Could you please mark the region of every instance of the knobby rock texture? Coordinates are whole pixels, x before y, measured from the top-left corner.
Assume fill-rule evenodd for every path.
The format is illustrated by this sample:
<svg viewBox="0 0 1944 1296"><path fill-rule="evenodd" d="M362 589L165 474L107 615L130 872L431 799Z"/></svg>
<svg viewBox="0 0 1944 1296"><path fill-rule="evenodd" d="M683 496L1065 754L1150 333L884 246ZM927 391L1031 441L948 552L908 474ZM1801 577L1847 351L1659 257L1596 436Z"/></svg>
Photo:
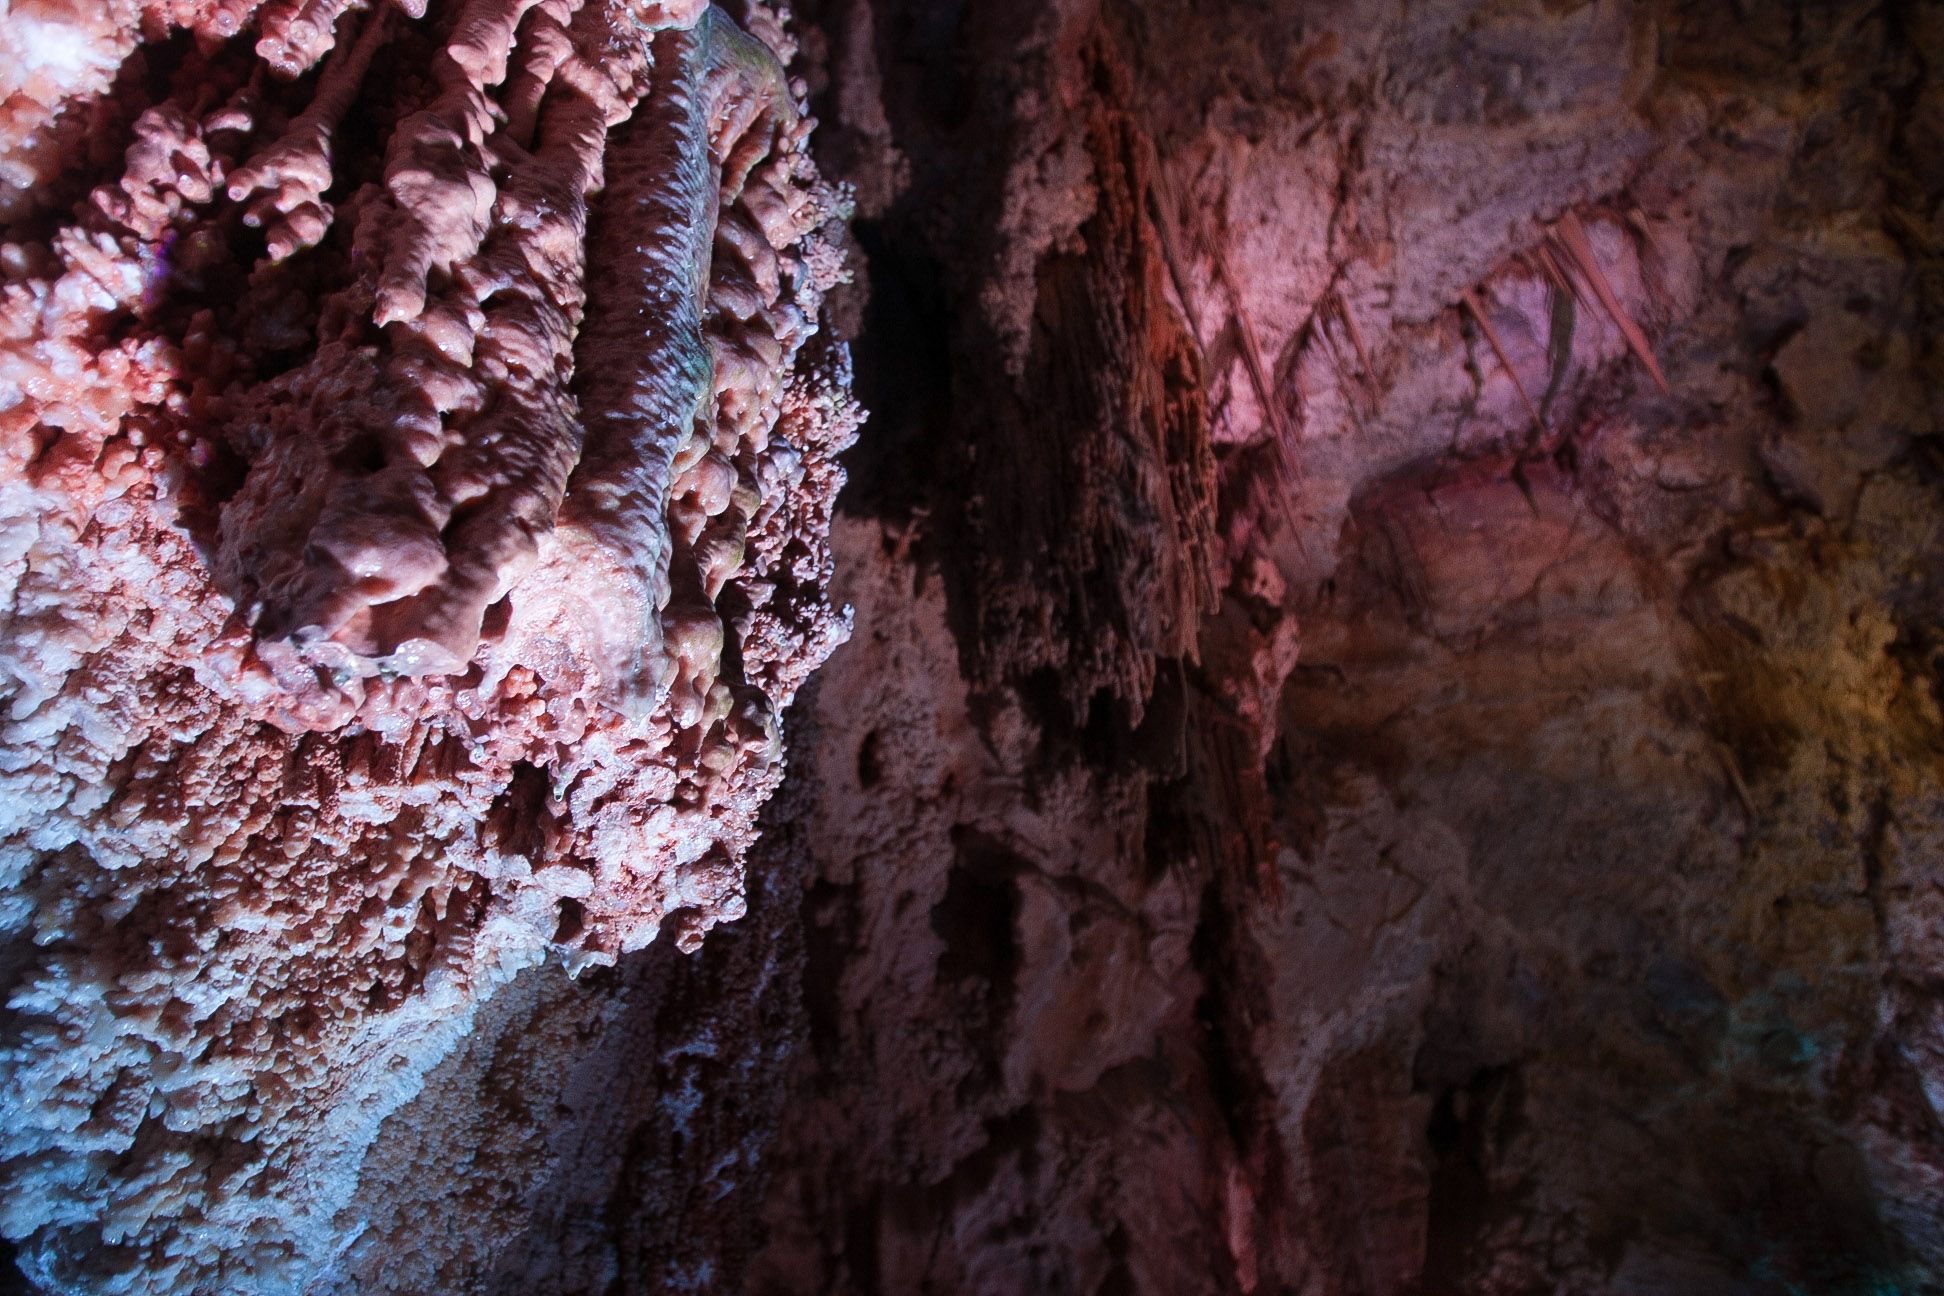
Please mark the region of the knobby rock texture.
<svg viewBox="0 0 1944 1296"><path fill-rule="evenodd" d="M9 760L10 905L6 1231L44 1289L437 1293L1688 1294L1944 1292L1944 489L1937 334L1944 305L1944 9L1915 2L1736 0L801 0L793 15L436 3L425 13L315 1L142 8L8 93L9 365L40 364L17 406ZM834 455L851 436L841 342L872 417L833 520ZM147 110L209 124L244 94L248 124L148 146ZM787 704L792 767L754 823ZM856 632L790 704L849 605ZM806 107L823 175L801 169Z"/></svg>
<svg viewBox="0 0 1944 1296"><path fill-rule="evenodd" d="M821 297L842 275L842 196L812 169L793 46L772 11L622 0L287 0L156 3L25 0L4 9L0 276L0 919L0 1223L23 1274L47 1291L356 1291L394 1243L364 1207L437 1162L390 1169L373 1150L386 1117L419 1094L442 1059L491 1035L493 993L545 959L550 975L607 965L661 937L685 949L744 908L742 859L782 768L781 711L847 628L828 595L830 508L856 422L845 348L816 336Z"/></svg>

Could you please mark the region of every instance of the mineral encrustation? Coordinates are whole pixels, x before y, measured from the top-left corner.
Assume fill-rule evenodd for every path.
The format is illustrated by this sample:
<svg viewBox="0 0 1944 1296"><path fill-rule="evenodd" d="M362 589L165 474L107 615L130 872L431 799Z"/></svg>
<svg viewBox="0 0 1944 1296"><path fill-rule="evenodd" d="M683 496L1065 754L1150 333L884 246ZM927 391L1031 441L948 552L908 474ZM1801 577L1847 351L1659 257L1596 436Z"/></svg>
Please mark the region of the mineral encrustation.
<svg viewBox="0 0 1944 1296"><path fill-rule="evenodd" d="M844 348L816 336L820 298L844 272L833 230L845 201L809 164L803 87L785 72L793 51L776 14L649 0L274 0L30 3L4 15L0 286L0 912L11 995L0 1055L0 1222L27 1274L54 1289L277 1291L311 1282L355 1243L332 1225L380 1121L415 1092L494 989L553 951L572 969L608 963L666 932L684 948L743 909L742 858L782 767L781 711L848 625L827 597L829 511L857 420Z"/></svg>
<svg viewBox="0 0 1944 1296"><path fill-rule="evenodd" d="M793 11L593 0L0 0L0 572L0 761L0 1250L39 1291L385 1295L1932 1296L1944 1277L1944 5L1900 0L796 0Z"/></svg>

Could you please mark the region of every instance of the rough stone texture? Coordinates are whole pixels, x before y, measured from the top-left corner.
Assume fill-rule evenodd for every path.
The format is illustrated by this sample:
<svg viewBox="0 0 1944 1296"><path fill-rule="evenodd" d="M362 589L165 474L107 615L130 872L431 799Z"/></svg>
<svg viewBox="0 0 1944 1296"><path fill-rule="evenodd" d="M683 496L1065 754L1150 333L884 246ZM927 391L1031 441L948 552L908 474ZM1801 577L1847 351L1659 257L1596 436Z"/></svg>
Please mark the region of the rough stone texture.
<svg viewBox="0 0 1944 1296"><path fill-rule="evenodd" d="M28 1L5 15L6 232L0 246L0 827L0 1223L26 1275L49 1290L252 1292L369 1288L360 1270L446 1255L368 1217L367 1197L397 1217L411 1201L385 1117L468 1060L594 1084L614 1059L579 1046L603 1022L653 1013L646 993L602 999L554 983L667 935L684 950L744 908L742 859L782 770L780 713L847 627L827 595L829 512L856 419L844 347L814 337L822 294L841 277L841 199L810 167L792 47L773 12L613 0L69 5ZM453 1271L484 1271L502 1239L447 1221ZM493 1106L439 1112L443 1138L493 1140ZM455 1164L458 1183L494 1165L483 1151Z"/></svg>
<svg viewBox="0 0 1944 1296"><path fill-rule="evenodd" d="M1944 747L1938 323L1944 310L1944 22L1935 6L1647 0L1429 0L1407 4L813 0L794 15L824 169L855 189L857 285L825 300L824 318L855 343L872 430L854 453L829 600L854 605L857 632L790 712L794 764L752 856L748 914L684 955L663 942L574 980L521 972L383 1125L329 1232L343 1247L314 1288L360 1292L1151 1293L1870 1293L1944 1291ZM355 654L395 648L350 617Z"/></svg>
<svg viewBox="0 0 1944 1296"><path fill-rule="evenodd" d="M808 1034L773 1153L752 1292L1858 1292L1944 1288L1940 728L1939 267L1944 29L1934 6L1595 3L924 5L840 0L807 7L828 74L815 83L831 167L856 185L872 300L862 313L860 391L875 411L838 552L860 631L823 678L805 761L820 778L803 912Z"/></svg>

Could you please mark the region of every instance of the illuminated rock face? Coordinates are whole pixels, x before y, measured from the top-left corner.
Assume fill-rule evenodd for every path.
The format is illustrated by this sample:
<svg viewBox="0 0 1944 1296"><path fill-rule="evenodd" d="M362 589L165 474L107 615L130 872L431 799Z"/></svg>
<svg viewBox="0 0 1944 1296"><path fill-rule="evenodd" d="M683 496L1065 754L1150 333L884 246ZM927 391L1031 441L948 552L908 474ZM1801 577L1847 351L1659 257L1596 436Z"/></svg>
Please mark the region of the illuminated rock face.
<svg viewBox="0 0 1944 1296"><path fill-rule="evenodd" d="M3 1221L44 1288L391 1294L1071 1292L1095 1296L1697 1296L1936 1291L1944 1265L1944 478L1936 448L1944 156L1944 8L1909 3L1682 0L797 0L792 85L775 16L613 6L39 5L0 36L104 22L31 70L10 54L4 114L15 464L7 491L8 824ZM870 426L824 548L833 451L851 431L836 339L854 340ZM836 629L832 605L854 606L857 631L790 705L791 770L774 795L770 724ZM798 99L817 112L819 165L856 195L849 236L800 162ZM856 283L836 284L835 240L854 236Z"/></svg>
<svg viewBox="0 0 1944 1296"><path fill-rule="evenodd" d="M742 859L782 767L781 711L847 628L827 597L829 511L856 423L844 347L816 337L820 299L841 274L839 197L812 170L791 48L774 14L626 0L460 0L442 5L274 0L267 4L19 4L5 22L0 335L0 918L11 1007L0 1041L0 1220L31 1278L64 1290L281 1291L331 1280L358 1233L335 1224L378 1125L470 1029L481 1002L553 950L572 968L607 963L662 936L686 948L743 910Z"/></svg>

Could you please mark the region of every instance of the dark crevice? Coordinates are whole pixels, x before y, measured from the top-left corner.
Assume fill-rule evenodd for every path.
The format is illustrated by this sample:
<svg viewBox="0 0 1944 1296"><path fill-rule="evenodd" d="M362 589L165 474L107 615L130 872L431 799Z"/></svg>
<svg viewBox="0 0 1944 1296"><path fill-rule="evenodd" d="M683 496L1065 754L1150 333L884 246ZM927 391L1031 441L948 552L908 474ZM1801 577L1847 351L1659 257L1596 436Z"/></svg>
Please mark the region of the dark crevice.
<svg viewBox="0 0 1944 1296"><path fill-rule="evenodd" d="M939 496L953 430L952 313L946 292L943 268L930 255L890 233L899 223L895 214L882 221L858 220L851 229L864 255L862 269L868 277L868 298L861 337L853 344L854 391L870 414L869 431L842 458L850 479L838 505L848 515L902 523Z"/></svg>

